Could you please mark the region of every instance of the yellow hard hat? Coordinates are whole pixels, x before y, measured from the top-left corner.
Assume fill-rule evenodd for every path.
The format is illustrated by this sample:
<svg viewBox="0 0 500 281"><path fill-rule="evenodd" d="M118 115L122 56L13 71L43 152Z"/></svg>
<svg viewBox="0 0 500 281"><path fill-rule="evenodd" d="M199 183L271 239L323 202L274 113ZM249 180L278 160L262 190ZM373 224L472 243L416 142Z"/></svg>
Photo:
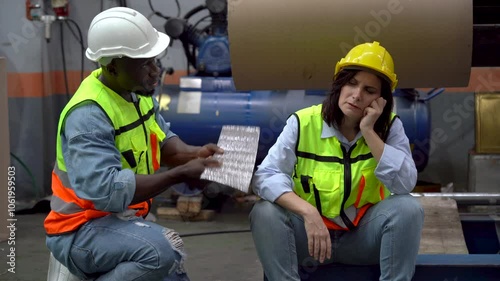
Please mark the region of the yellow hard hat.
<svg viewBox="0 0 500 281"><path fill-rule="evenodd" d="M394 72L394 63L391 56L384 47L380 46L379 42L375 41L372 43L366 43L360 44L352 48L344 58L343 58L336 64L335 75L342 69L352 67L354 68L359 67L373 70L381 74L389 80L392 91L394 91L398 82L396 74Z"/></svg>

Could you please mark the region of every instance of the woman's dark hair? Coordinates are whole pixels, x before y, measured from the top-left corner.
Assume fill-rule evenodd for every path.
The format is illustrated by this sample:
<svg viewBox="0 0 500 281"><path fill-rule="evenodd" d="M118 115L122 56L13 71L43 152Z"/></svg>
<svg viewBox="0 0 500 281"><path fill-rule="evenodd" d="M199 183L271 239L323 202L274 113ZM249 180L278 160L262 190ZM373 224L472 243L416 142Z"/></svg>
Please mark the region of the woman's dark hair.
<svg viewBox="0 0 500 281"><path fill-rule="evenodd" d="M330 126L339 129L344 117L344 115L338 104L341 90L343 86L349 82L360 70L341 70L334 78L332 85L327 97L323 102L322 113L323 120ZM387 132L386 132L391 119L391 115L394 103L390 83L386 80L377 75L381 82L381 95L387 102L382 113L374 125L374 130L385 142Z"/></svg>

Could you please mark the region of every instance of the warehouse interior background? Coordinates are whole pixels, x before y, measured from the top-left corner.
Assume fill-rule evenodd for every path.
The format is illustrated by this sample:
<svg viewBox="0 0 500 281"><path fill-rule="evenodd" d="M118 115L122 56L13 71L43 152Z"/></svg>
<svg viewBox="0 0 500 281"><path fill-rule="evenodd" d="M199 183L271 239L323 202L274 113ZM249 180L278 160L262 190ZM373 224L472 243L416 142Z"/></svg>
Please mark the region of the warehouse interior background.
<svg viewBox="0 0 500 281"><path fill-rule="evenodd" d="M4 58L0 65L1 87L5 89L8 105L8 147L1 143L1 151L8 151L7 166L16 165L16 210L28 210L51 195L51 174L55 159L55 145L57 125L59 114L71 95L84 77L97 67L84 56L87 30L93 17L104 9L125 4L147 16L158 31L165 32L166 17L180 17L197 6L204 4L204 0L179 1L179 8L175 1L103 0L69 1L68 20L27 20L25 1L0 0L0 57ZM424 191L429 191L436 186L452 188L456 192L479 192L500 193L500 122L496 116L500 109L500 66L472 66L469 86L459 88L444 88L442 93L422 103L428 110L430 121L430 139L420 140L429 144L428 163L417 177ZM165 69L170 68L171 73L165 75L159 96L178 86L181 77L188 75L188 62L181 41L173 39L167 53L159 59ZM496 147L484 154L492 157L487 165L483 164L480 169L471 170L471 155L475 155L478 142L477 136L478 124L477 116L484 114L489 130L486 136L496 141ZM498 94L496 100L492 101L487 113L478 112L477 93ZM32 16L53 13L42 9L50 6L50 1L41 1L42 8L32 10ZM200 28L207 24L206 13L200 12L192 17L193 22L199 21ZM432 89L417 89L422 96ZM276 135L280 130L273 130ZM50 32L46 32L47 24Z"/></svg>
<svg viewBox="0 0 500 281"><path fill-rule="evenodd" d="M68 95L76 91L82 76L82 58L84 77L97 66L82 55L82 47L76 25L78 25L83 38L83 47L86 47L86 33L91 20L100 10L119 5L119 1L69 1L69 17L72 21L55 21L51 24L50 41L45 40L45 24L40 21L29 21L26 17L26 8L17 1L1 0L1 12L0 55L6 59L7 85L9 116L11 163L25 163L17 172L19 189L16 198L21 201L44 197L50 194L50 177L55 157L55 135L59 114L68 99ZM500 71L498 67L473 67L469 86L462 88L448 88L440 95L429 101L431 128L431 138L426 141L430 144L429 161L425 169L419 173L419 180L444 186L452 182L455 191L468 191L468 167L469 151L475 148L475 92L494 92L500 90ZM161 61L162 66L173 68L173 74L165 77L164 84L169 85L179 84L179 78L187 74L187 60L180 41L174 39L172 45ZM157 30L164 32L165 19L153 13L147 1L128 1L129 6L139 11L149 18ZM174 1L152 1L154 9L167 16L176 16L178 10ZM182 13L204 3L202 0L179 1ZM193 17L193 23L205 16L202 12ZM67 78L68 91L65 85L65 74Z"/></svg>

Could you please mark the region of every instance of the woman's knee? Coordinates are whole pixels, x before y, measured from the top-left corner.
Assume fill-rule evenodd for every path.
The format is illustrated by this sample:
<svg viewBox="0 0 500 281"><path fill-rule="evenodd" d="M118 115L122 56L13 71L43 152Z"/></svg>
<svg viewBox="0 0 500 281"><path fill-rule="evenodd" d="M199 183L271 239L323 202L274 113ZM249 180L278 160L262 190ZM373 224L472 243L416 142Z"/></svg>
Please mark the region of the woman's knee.
<svg viewBox="0 0 500 281"><path fill-rule="evenodd" d="M252 226L254 226L257 224L265 225L269 225L277 222L286 218L285 210L277 204L270 202L266 200L260 200L256 202L249 215Z"/></svg>
<svg viewBox="0 0 500 281"><path fill-rule="evenodd" d="M419 223L417 222L423 223L424 215L424 210L418 199L410 195L394 195L388 198L394 206L394 212L395 216L399 217L405 220L408 220L414 223Z"/></svg>

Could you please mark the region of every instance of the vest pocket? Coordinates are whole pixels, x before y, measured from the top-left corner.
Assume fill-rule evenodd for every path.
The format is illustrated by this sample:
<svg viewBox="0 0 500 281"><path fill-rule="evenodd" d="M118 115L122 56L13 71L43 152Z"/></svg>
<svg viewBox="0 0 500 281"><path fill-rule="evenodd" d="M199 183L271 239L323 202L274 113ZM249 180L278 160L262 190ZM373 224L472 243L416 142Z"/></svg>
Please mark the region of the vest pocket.
<svg viewBox="0 0 500 281"><path fill-rule="evenodd" d="M341 171L329 170L322 170L316 169L313 174L312 180L311 191L315 193L314 199L316 208L325 216L331 218L338 216L342 200L342 193L340 187L342 183L342 175Z"/></svg>
<svg viewBox="0 0 500 281"><path fill-rule="evenodd" d="M135 171L136 173L141 174L147 174L147 167L148 163L145 163L146 160L147 146L145 142L145 138L143 134L138 134L136 135L131 137L131 144L134 156L134 158L136 161L137 165Z"/></svg>
<svg viewBox="0 0 500 281"><path fill-rule="evenodd" d="M132 169L136 167L137 165L136 158L135 160L134 154L132 149L128 149L130 150L124 151L121 153L123 157Z"/></svg>

